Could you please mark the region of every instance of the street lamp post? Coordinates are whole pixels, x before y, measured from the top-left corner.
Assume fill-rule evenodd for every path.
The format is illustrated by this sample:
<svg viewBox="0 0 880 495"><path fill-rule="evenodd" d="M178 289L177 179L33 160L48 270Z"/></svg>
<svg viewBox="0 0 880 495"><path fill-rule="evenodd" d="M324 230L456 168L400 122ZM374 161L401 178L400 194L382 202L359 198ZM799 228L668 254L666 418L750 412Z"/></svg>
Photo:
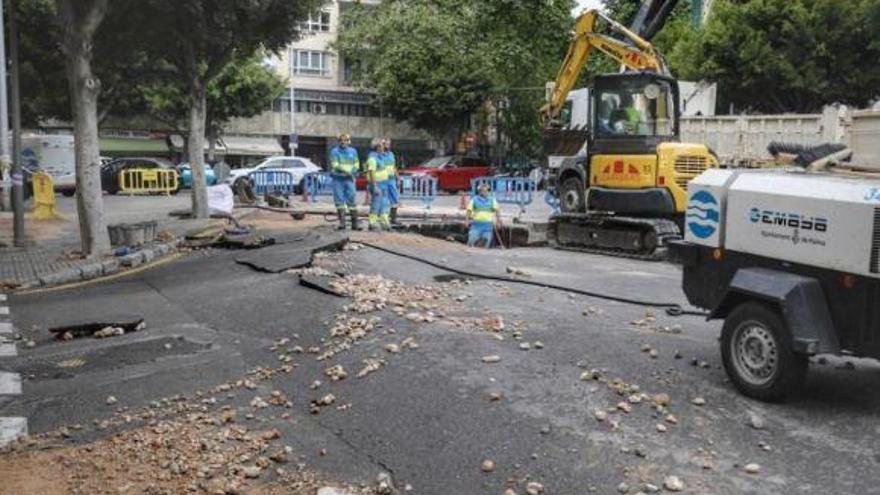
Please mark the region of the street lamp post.
<svg viewBox="0 0 880 495"><path fill-rule="evenodd" d="M295 101L295 92L294 83L296 50L290 47L289 52L289 88L290 110L290 136L289 147L291 156L295 156L295 149L298 144L293 141L296 134Z"/></svg>
<svg viewBox="0 0 880 495"><path fill-rule="evenodd" d="M21 164L21 125L20 102L18 39L16 16L16 0L10 0L10 55L12 64L11 81L12 89L11 93L12 99L13 148L11 177L12 181L12 194L14 245L18 247L24 247L25 243L24 208L23 202L24 198L24 179Z"/></svg>

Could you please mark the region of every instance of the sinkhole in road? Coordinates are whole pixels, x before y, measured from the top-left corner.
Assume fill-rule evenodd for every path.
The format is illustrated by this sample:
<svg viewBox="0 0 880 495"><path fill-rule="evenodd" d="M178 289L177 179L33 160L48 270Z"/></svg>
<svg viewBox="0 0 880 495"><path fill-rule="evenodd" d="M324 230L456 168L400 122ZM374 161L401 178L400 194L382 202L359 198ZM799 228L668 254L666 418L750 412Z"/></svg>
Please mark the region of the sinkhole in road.
<svg viewBox="0 0 880 495"><path fill-rule="evenodd" d="M71 354L66 354L62 357L55 356L39 357L29 362L17 370L26 380L45 380L68 379L83 374L113 370L152 362L166 358L191 355L210 348L210 344L194 342L180 336L170 336L134 342L127 342Z"/></svg>

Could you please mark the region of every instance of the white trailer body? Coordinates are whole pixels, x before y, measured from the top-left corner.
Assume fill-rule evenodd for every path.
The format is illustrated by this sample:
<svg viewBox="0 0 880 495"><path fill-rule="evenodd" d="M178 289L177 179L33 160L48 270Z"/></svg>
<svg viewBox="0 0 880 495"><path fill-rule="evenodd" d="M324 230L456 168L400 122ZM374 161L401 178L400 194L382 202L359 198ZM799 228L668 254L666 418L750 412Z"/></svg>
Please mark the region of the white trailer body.
<svg viewBox="0 0 880 495"><path fill-rule="evenodd" d="M45 135L30 134L22 136L22 145L21 154L23 167L32 171L42 170L52 176L56 190L66 192L73 191L76 185L75 172L75 162L74 139L73 135Z"/></svg>

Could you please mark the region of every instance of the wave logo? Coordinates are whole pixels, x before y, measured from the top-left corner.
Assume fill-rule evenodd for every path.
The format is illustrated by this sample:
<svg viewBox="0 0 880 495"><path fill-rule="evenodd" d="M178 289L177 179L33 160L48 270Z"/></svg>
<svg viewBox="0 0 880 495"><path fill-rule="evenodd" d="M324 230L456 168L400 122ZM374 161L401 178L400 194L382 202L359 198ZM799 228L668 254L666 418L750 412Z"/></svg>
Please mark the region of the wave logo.
<svg viewBox="0 0 880 495"><path fill-rule="evenodd" d="M701 239L705 239L711 236L717 231L720 220L720 211L718 202L712 194L706 191L699 191L692 195L689 201L686 212L686 223L691 232L697 237Z"/></svg>

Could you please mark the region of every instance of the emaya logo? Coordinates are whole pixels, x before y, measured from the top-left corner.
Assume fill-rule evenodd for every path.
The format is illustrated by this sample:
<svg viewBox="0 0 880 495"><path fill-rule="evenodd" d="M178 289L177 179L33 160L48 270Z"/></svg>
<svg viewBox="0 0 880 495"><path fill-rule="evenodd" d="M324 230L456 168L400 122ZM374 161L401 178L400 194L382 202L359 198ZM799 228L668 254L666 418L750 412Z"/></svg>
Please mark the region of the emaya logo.
<svg viewBox="0 0 880 495"><path fill-rule="evenodd" d="M711 236L717 231L720 220L720 211L718 203L714 196L710 193L706 191L699 191L692 195L689 201L686 212L686 223L691 232L698 238L705 239Z"/></svg>

